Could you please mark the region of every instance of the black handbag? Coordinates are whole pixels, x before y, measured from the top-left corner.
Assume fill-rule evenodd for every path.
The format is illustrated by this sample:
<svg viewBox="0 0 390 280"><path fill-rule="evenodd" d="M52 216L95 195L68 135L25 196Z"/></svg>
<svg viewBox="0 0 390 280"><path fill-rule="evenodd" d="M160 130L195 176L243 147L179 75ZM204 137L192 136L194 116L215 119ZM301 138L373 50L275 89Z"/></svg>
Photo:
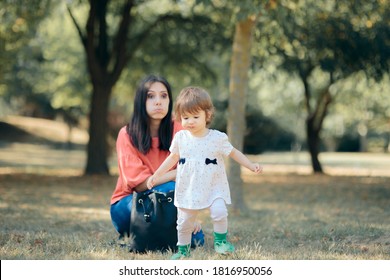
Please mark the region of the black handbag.
<svg viewBox="0 0 390 280"><path fill-rule="evenodd" d="M170 250L175 251L177 243L177 231L176 227L177 215L177 209L174 203L174 190L167 192L160 192L152 190L149 190L141 193L134 193L133 196L132 206L130 220L130 237L129 250L132 252L161 251Z"/></svg>

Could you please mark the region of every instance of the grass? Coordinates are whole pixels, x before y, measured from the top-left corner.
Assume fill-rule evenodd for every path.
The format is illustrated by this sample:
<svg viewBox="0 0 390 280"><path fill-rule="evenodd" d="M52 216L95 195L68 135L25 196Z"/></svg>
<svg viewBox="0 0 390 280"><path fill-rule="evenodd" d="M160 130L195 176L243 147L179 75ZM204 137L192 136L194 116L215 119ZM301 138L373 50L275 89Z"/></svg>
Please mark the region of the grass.
<svg viewBox="0 0 390 280"><path fill-rule="evenodd" d="M191 258L197 260L241 259L250 260L390 260L390 156L386 154L341 154L323 153L320 157L327 175L312 175L307 153L265 154L252 158L265 164L264 175L253 175L243 170L244 197L250 211L244 215L229 214L229 237L236 247L235 255L227 257L215 255L212 246L212 226L207 212L202 212L200 217L206 237L206 245L193 251ZM66 141L66 127L62 128L61 133L54 132L58 127L58 123L20 117L7 119L7 122L46 138L60 145L37 145L43 141L34 138L34 142L23 143L10 139L0 140L0 260L130 260L158 260L170 258L171 252L139 254L129 253L127 249L117 242L117 235L111 223L109 211L109 200L116 182L116 161L114 155L110 161L111 171L114 176L81 176L85 161L85 152L79 146L85 142L85 132L75 130L73 136L76 149L72 150L61 149ZM5 134L0 132L0 136L12 136L9 129ZM51 133L42 133L50 128Z"/></svg>
<svg viewBox="0 0 390 280"><path fill-rule="evenodd" d="M320 259L362 259L369 260L390 259L390 188L387 177L368 177L299 175L295 174L265 174L261 176L244 175L244 188L246 201L251 211L245 215L238 216L233 214L229 215L229 227L230 239L236 246L236 253L228 259L271 259L275 260ZM96 177L44 175L12 173L0 175L0 211L1 215L0 244L0 259L87 259L91 260L102 259L169 259L170 253L156 253L138 254L130 253L116 242L117 236L110 221L109 208L109 199L117 177ZM212 248L212 227L206 211L200 216L206 236L206 245L192 252L192 259L226 259L215 254Z"/></svg>

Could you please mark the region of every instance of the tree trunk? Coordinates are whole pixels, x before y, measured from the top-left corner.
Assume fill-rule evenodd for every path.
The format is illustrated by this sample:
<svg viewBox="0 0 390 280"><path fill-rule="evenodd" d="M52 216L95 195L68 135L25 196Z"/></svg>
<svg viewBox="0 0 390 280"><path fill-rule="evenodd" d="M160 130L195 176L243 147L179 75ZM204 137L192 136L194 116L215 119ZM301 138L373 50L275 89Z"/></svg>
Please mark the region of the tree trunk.
<svg viewBox="0 0 390 280"><path fill-rule="evenodd" d="M255 19L251 17L236 24L233 46L233 50L230 68L229 101L228 114L227 131L231 142L234 147L243 152L243 145L246 126L245 119L246 93L248 82L248 72L250 64L251 54L252 29L253 29L255 23ZM232 194L233 206L233 212L244 212L248 211L243 198L241 172L241 168L239 164L229 158L228 165L228 173L230 186Z"/></svg>
<svg viewBox="0 0 390 280"><path fill-rule="evenodd" d="M108 124L107 120L108 112L108 106L111 93L111 87L105 87L101 85L94 85L91 102L91 107L89 119L90 120L89 133L90 140L88 141L87 152L87 164L85 170L85 174L109 174L109 168L107 163L108 153L108 143L107 139L108 133Z"/></svg>
<svg viewBox="0 0 390 280"><path fill-rule="evenodd" d="M358 125L359 144L359 152L367 152L368 150L368 142L367 135L368 129L366 124L364 120L362 120Z"/></svg>
<svg viewBox="0 0 390 280"><path fill-rule="evenodd" d="M309 151L311 158L312 167L314 173L323 173L323 169L321 164L318 158L319 157L320 147L321 142L320 135L321 129L322 131L323 122L327 114L328 108L332 100L331 95L329 91L330 86L333 81L331 78L331 83L321 92L317 100L314 110L311 109L310 105L311 103L309 98L311 96L307 81L304 82L305 86L305 97L307 98L306 102L308 111L308 116L306 122L307 142Z"/></svg>
<svg viewBox="0 0 390 280"><path fill-rule="evenodd" d="M89 0L90 7L85 32L81 28L68 5L68 10L72 20L75 25L86 53L87 63L89 73L93 88L90 109L89 139L87 149L87 162L85 170L85 175L98 174L106 175L110 173L107 161L108 157L108 123L107 119L108 115L109 102L113 86L115 85L129 59L127 39L129 27L131 20L131 10L134 4L135 0L129 0L125 1L121 9L121 19L119 23L118 28L110 43L107 23L106 19L109 0Z"/></svg>
<svg viewBox="0 0 390 280"><path fill-rule="evenodd" d="M308 149L310 154L313 172L316 173L323 173L323 170L320 162L318 158L319 155L320 141L319 131L315 128L314 122L315 116L312 115L307 118L306 123L307 139Z"/></svg>

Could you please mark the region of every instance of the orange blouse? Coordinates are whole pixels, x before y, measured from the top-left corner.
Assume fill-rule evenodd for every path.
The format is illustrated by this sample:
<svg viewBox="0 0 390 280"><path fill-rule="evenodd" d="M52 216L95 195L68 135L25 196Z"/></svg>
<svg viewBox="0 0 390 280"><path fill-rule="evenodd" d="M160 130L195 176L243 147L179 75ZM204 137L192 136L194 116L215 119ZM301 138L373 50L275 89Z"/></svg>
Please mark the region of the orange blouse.
<svg viewBox="0 0 390 280"><path fill-rule="evenodd" d="M116 143L116 147L118 162L119 175L115 189L111 198L111 204L112 204L133 193L135 187L145 181L148 177L152 175L168 156L171 152L167 151L163 151L159 150L159 141L158 137L153 137L150 151L145 155L140 152L131 142L129 136L126 131L126 126L119 131ZM174 130L173 135L182 128L181 124L177 122L174 122Z"/></svg>

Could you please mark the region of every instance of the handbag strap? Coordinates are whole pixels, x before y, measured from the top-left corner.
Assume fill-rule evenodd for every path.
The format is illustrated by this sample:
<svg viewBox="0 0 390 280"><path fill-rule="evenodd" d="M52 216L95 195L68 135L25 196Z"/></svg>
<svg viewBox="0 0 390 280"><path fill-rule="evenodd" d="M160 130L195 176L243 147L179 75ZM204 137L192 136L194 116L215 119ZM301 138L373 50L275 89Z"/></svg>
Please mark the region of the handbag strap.
<svg viewBox="0 0 390 280"><path fill-rule="evenodd" d="M148 214L143 203L142 199L139 200L139 201L143 208L143 210L144 214L143 214L145 222L151 222L151 218L149 212Z"/></svg>
<svg viewBox="0 0 390 280"><path fill-rule="evenodd" d="M151 222L150 212L150 208L154 202L151 198L152 204L151 202L148 206L148 209L146 209L144 202L142 198L139 198L137 202L141 205L142 205L144 216L143 214L145 222ZM151 191L151 189L150 191L144 193L142 194L146 196L148 195L153 192Z"/></svg>

